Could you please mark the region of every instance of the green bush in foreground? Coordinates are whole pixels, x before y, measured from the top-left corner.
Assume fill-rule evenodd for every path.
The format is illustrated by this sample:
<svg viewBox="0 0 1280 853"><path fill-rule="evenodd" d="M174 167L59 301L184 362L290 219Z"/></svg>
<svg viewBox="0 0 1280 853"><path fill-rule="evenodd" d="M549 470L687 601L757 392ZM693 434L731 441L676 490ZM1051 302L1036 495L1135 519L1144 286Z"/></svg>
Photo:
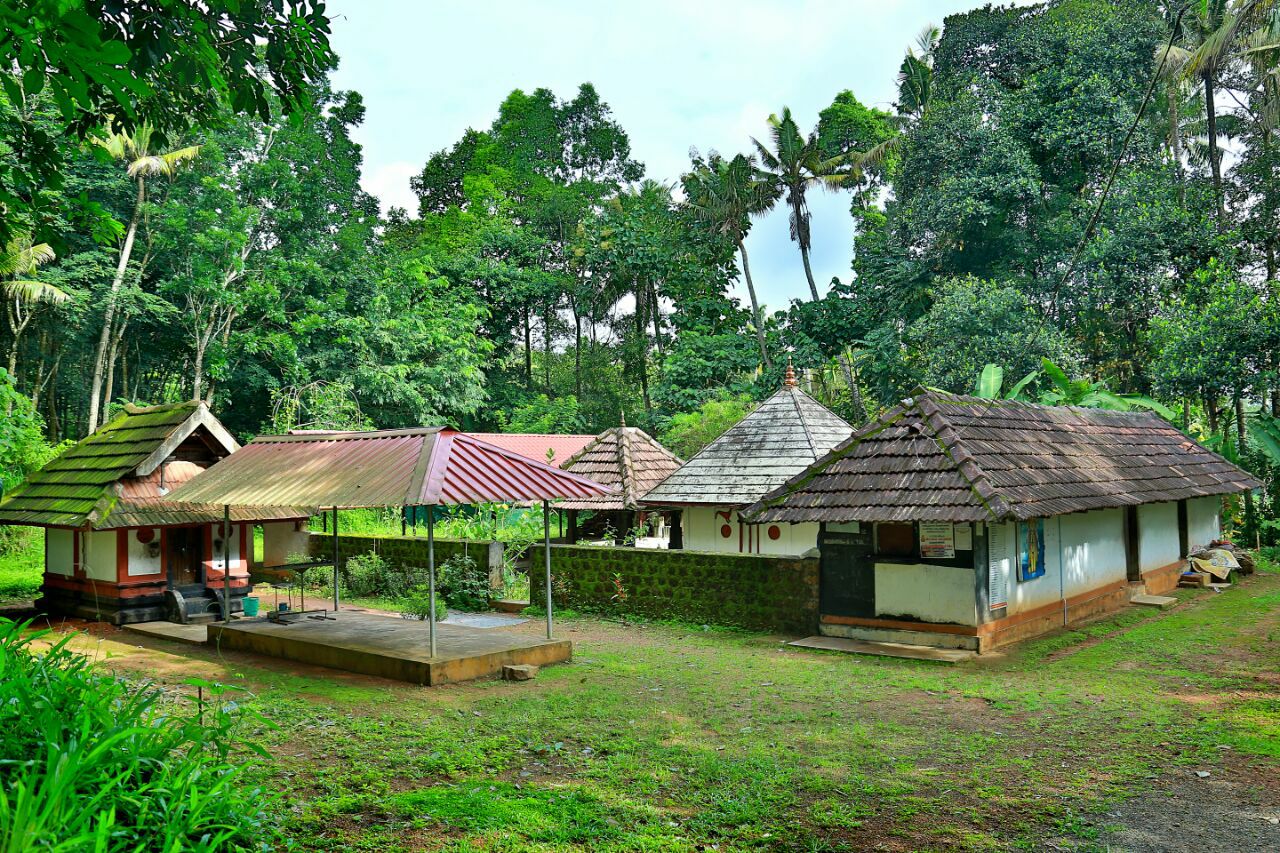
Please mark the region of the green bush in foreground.
<svg viewBox="0 0 1280 853"><path fill-rule="evenodd" d="M238 729L241 715L233 702L216 701L220 688L209 686L216 700L200 713L194 708L183 714L166 705L162 691L134 684L98 671L91 660L66 648L67 637L41 653L31 642L49 634L0 618L0 851L203 851L271 847L277 836L267 817L264 793L243 783Z"/></svg>

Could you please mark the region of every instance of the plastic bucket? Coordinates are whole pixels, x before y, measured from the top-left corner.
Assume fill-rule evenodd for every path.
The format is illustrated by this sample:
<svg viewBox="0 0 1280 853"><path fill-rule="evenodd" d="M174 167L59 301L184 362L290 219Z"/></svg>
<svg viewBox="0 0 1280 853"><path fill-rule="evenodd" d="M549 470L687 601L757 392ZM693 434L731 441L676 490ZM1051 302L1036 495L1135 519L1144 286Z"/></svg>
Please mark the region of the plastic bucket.
<svg viewBox="0 0 1280 853"><path fill-rule="evenodd" d="M259 599L256 597L246 597L243 602L244 615L247 617L255 617L259 615Z"/></svg>

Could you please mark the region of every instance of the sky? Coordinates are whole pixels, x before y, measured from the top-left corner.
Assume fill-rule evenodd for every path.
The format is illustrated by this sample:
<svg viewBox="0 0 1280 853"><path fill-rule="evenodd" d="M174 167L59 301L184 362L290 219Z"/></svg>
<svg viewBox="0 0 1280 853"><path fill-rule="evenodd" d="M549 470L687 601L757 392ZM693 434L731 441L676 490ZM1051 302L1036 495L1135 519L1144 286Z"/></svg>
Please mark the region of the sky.
<svg viewBox="0 0 1280 853"><path fill-rule="evenodd" d="M334 86L362 93L367 119L353 136L364 148L364 187L387 208L395 204L417 212L409 181L432 153L452 145L468 127L487 128L510 90L546 87L568 100L583 82L592 82L630 138L633 157L646 164L646 176L671 183L688 167L690 147L729 154L751 151L751 137L767 139L767 117L789 105L803 129L815 127L818 113L842 90L851 89L864 103L889 109L896 95L895 76L904 52L927 23L942 24L945 16L983 4L983 0L651 0L641 2L548 0L449 2L441 0L329 0L333 45L341 59ZM790 239L786 210L781 207L755 222L746 244L760 301L772 311L809 296L798 249ZM833 276L849 281L852 248L848 193L811 192L814 274L823 292Z"/></svg>

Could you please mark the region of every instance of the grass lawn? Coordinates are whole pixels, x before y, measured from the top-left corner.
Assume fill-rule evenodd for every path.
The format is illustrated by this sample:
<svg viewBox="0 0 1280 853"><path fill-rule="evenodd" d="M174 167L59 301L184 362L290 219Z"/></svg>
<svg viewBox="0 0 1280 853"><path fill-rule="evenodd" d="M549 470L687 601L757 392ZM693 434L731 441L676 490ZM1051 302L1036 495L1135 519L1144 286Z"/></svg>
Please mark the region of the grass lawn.
<svg viewBox="0 0 1280 853"><path fill-rule="evenodd" d="M1126 816L1146 798L1166 810L1179 785L1214 813L1210 782L1280 809L1280 574L1269 571L1222 594L1180 591L1181 605L1168 612L1132 609L1083 629L1028 643L1008 654L955 666L790 649L776 636L668 625L626 625L581 618L562 621L561 633L575 642L575 659L526 683L485 682L429 689L202 648L180 647L97 629L80 641L118 670L171 683L195 676L243 686L247 702L275 724L257 733L274 757L254 773L276 793L282 824L301 850L687 850L1042 849L1047 838L1078 849L1103 849L1112 828L1140 819ZM1254 849L1255 845L1228 834L1220 849ZM1258 830L1280 834L1262 818Z"/></svg>
<svg viewBox="0 0 1280 853"><path fill-rule="evenodd" d="M37 595L42 580L43 566L43 550L39 539L35 546L7 554L0 554L0 604L23 600L29 600Z"/></svg>

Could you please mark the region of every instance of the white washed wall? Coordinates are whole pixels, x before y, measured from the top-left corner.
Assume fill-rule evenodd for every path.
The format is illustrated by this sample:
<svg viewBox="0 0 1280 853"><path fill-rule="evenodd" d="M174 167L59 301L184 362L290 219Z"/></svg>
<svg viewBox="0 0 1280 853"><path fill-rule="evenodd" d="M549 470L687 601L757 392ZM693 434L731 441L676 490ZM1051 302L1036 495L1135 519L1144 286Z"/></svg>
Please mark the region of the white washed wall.
<svg viewBox="0 0 1280 853"><path fill-rule="evenodd" d="M1052 517L1045 520L1045 573L1040 577L1025 581L1018 580L1017 540L1013 523L1005 524L1005 552L1010 562L1007 615L1012 615L1062 600L1126 578L1123 510L1110 509ZM1174 533L1176 550L1176 523Z"/></svg>
<svg viewBox="0 0 1280 853"><path fill-rule="evenodd" d="M150 544L139 541L136 530L130 530L126 532L128 539L128 576L143 576L160 574L162 567L160 550L158 546L161 534L159 528L150 530L154 539ZM153 547L155 551L154 557L151 553Z"/></svg>
<svg viewBox="0 0 1280 853"><path fill-rule="evenodd" d="M65 576L72 576L74 572L75 556L73 543L74 539L74 532L68 529L47 528L45 532L46 544L46 560L45 571L54 574Z"/></svg>
<svg viewBox="0 0 1280 853"><path fill-rule="evenodd" d="M877 616L887 617L908 616L925 621L977 625L976 583L974 570L970 568L917 564L907 565L878 562L875 566L875 600Z"/></svg>
<svg viewBox="0 0 1280 853"><path fill-rule="evenodd" d="M1202 497L1188 500L1188 544L1191 551L1207 545L1212 541L1220 537L1220 514L1222 503L1220 497Z"/></svg>
<svg viewBox="0 0 1280 853"><path fill-rule="evenodd" d="M91 531L81 535L85 538L84 559L84 569L86 576L93 579L113 582L117 580L117 533L114 529L105 531Z"/></svg>
<svg viewBox="0 0 1280 853"><path fill-rule="evenodd" d="M292 521L263 523L263 564L267 567L286 565L290 557L300 555L304 557L309 553L309 533L305 523L296 523Z"/></svg>
<svg viewBox="0 0 1280 853"><path fill-rule="evenodd" d="M1139 556L1140 570L1144 572L1165 567L1180 560L1180 540L1178 528L1177 502L1166 502L1138 506Z"/></svg>
<svg viewBox="0 0 1280 853"><path fill-rule="evenodd" d="M799 556L817 547L819 525L811 523L800 524L748 525L740 520L736 511L726 507L687 507L683 511L684 550L728 553L746 552L767 555ZM768 532L770 526L777 526L780 535L777 540L769 539ZM721 527L727 523L730 528L730 536L722 536ZM729 521L725 520L718 512L729 512Z"/></svg>

